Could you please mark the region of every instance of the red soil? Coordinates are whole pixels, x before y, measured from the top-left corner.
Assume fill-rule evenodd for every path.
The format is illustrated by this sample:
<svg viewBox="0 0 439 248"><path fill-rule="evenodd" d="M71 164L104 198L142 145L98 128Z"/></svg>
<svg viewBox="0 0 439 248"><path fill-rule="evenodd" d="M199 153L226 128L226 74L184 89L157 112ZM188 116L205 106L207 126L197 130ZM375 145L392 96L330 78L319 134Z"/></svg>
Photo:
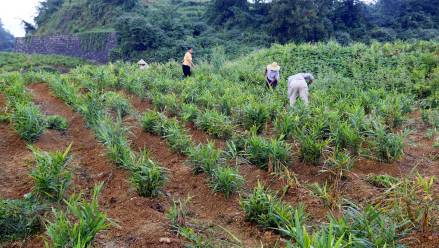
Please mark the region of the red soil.
<svg viewBox="0 0 439 248"><path fill-rule="evenodd" d="M105 149L95 138L92 131L85 128L84 120L61 101L55 98L45 84L34 84L30 86L35 101L46 114L58 114L67 118L70 126L65 135L55 131L46 131L36 145L44 149L63 149L72 141L75 161L75 184L79 189L90 190L96 182L105 180L106 184L101 195L102 209L120 225L102 233L97 239L97 247L181 247L184 241L174 238L171 244L160 244L159 237L176 237L169 232L168 222L162 209L167 209L171 200L193 196L190 206L192 216L198 223L208 225L220 225L228 229L241 240L246 247L260 247L260 240L269 248L281 237L270 232L263 232L254 225L245 221L243 213L239 205L239 197L235 196L225 200L222 194L216 194L208 187L207 176L203 174L193 175L189 167L184 162L186 158L170 150L165 141L159 137L143 132L138 121L128 116L125 121L132 126L130 138L134 149L139 150L145 147L153 158L168 170L169 180L165 187L165 195L157 199L140 198L128 182L129 176L127 172L118 168L106 159ZM389 164L363 159L357 162L356 167L340 185L344 197L360 203L366 203L382 192L363 180L369 174L387 174L399 177L407 176L415 166L423 175L439 177L439 161L431 159L438 154L438 149L432 148L433 141L427 139L423 136L427 128L420 119L420 115L417 111L410 118L415 122L411 125L417 129L408 138L405 150L406 154L402 160ZM0 134L7 139L0 139L0 197L17 198L30 190L32 186L27 175L29 171L22 159L33 157L10 125L2 123L0 127ZM305 164L294 158L290 167L297 177L301 185L288 191L283 200L294 206L299 202L304 202L312 222L319 223L326 221L326 216L331 210L323 205L319 199L312 196L305 186L314 182L323 183L328 179L328 175L320 172L320 167ZM244 192L250 192L259 181L274 190L281 190L285 183L252 165L241 165L240 170L246 181ZM434 233L425 235L413 234L405 243L413 247L439 247L439 234ZM192 125L187 125L187 129L195 142L204 143L211 139L220 148L224 148L224 141L210 137ZM133 95L128 94L135 109L141 112L152 108L148 101L143 101ZM24 245L30 247L39 247L30 241ZM0 106L5 102L0 95ZM339 215L339 211L334 209L333 214ZM434 186L439 189L438 183Z"/></svg>
<svg viewBox="0 0 439 248"><path fill-rule="evenodd" d="M30 88L35 102L46 115L56 114L67 118L70 127L65 134L55 131L46 131L41 137L36 144L39 148L50 150L63 150L71 141L73 143L74 171L75 175L74 179L75 191L81 191L89 192L97 182L106 181L100 197L101 207L118 226L114 226L98 235L95 246L102 247L182 247L183 243L169 232L168 222L162 210L167 208L168 201L161 199L152 199L139 197L128 181L130 177L126 171L116 168L114 164L107 160L105 154L105 148L96 140L92 131L86 128L84 120L79 114L75 113L66 105L52 95L46 84L31 84ZM2 156L9 158L26 147L22 142L16 146L12 146L7 152L2 152ZM26 247L42 247L41 237L37 237L22 245ZM159 241L161 237L171 237L171 244L164 244ZM18 168L7 168L15 172ZM7 163L6 167L13 166Z"/></svg>

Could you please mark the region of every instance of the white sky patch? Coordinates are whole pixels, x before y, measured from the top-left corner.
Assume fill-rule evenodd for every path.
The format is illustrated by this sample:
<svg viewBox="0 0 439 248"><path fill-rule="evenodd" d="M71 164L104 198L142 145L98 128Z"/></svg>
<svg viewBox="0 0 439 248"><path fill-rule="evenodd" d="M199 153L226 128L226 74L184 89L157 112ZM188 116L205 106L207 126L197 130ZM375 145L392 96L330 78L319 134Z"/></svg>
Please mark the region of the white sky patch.
<svg viewBox="0 0 439 248"><path fill-rule="evenodd" d="M21 37L25 35L24 28L22 24L22 20L32 23L34 23L33 20L37 13L37 8L39 4L43 0L0 0L0 18L5 28L12 33L15 37Z"/></svg>

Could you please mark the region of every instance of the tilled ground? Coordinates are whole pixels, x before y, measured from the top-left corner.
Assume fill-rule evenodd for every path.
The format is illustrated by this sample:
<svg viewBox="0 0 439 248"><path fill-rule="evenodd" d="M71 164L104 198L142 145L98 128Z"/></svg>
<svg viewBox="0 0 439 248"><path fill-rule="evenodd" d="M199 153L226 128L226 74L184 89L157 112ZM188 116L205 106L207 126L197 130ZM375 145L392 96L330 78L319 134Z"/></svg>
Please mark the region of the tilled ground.
<svg viewBox="0 0 439 248"><path fill-rule="evenodd" d="M93 131L87 129L83 118L51 93L46 83L28 85L35 102L46 115L56 114L67 118L70 128L64 133L47 129L34 145L45 150L64 150L72 141L74 159L72 167L75 174L73 191L89 191L97 182L106 181L100 199L102 209L118 224L98 235L96 243L98 247L184 247L184 241L171 233L165 213L172 199L192 197L190 205L191 216L199 225L214 226L219 225L227 229L242 241L245 247L260 247L261 241L267 248L272 246L281 238L271 232L261 231L256 225L246 222L239 204L239 195L226 200L222 194L214 194L208 186L206 174L193 175L189 166L185 164L185 157L171 151L165 141L159 137L144 132L133 115L125 118L125 123L131 127L130 139L134 150L147 149L152 157L168 170L169 180L165 187L163 196L154 199L139 197L129 182L129 173L117 167L106 158L105 147L96 140ZM384 173L399 177L407 176L414 167L425 175L439 175L438 149L433 147L433 142L423 136L427 128L422 124L419 113L415 112L410 117L411 125L416 131L409 135L404 158L400 161L388 164L362 159L357 163L355 168L341 184L344 197L359 202L367 203L381 191L368 184L364 179L370 173L380 174ZM32 189L32 183L28 175L31 167L32 154L10 124L0 123L0 198L19 198ZM311 195L304 185L315 182L323 183L328 179L328 175L320 172L320 168L302 163L298 159L294 159L290 168L296 175L301 186L289 190L282 200L294 206L299 202L304 202L313 224L324 221L329 209L323 205L321 201ZM244 165L240 169L247 182L243 192L248 192L260 181L274 190L280 190L284 183L252 165ZM414 234L407 242L411 247L439 247L439 235L434 233L423 235ZM224 141L210 137L197 129L192 125L186 125L194 141L204 143L211 139L218 147L224 147ZM44 234L22 242L16 242L10 246L31 247L43 247ZM151 108L149 103L127 93L136 111L143 112ZM160 243L162 237L169 237L172 243ZM5 105L5 99L0 94L0 108ZM439 184L434 186L439 191Z"/></svg>

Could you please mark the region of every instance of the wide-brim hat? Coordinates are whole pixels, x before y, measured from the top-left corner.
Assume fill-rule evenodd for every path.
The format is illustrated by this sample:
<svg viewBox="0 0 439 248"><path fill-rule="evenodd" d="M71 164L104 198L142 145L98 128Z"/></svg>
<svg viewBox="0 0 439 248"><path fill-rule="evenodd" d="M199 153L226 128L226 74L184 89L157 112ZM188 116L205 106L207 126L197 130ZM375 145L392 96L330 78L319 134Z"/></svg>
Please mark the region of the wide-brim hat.
<svg viewBox="0 0 439 248"><path fill-rule="evenodd" d="M275 62L272 62L274 63L268 65L267 68L269 70L275 71L279 71L280 70L280 66Z"/></svg>
<svg viewBox="0 0 439 248"><path fill-rule="evenodd" d="M140 65L147 65L147 63L142 59L138 61L137 64Z"/></svg>

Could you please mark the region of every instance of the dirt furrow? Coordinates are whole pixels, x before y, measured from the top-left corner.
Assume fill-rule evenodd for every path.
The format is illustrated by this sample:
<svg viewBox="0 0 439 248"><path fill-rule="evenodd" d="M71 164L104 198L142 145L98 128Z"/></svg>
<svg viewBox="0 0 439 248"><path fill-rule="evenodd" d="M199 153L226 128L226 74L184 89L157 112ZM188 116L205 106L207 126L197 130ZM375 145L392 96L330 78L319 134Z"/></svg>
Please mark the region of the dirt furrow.
<svg viewBox="0 0 439 248"><path fill-rule="evenodd" d="M169 170L170 179L165 188L167 194L174 198L179 198L192 197L190 205L192 211L195 219L199 219L203 223L220 225L228 229L241 240L246 247L256 247L260 245L259 240L262 239L260 230L256 226L249 223L244 220L244 216L239 205L239 197L237 196L227 199L220 193L216 194L208 187L207 176L204 174L194 175L189 165L185 164L186 157L173 152L161 137L144 132L137 119L129 118L125 121L132 127L130 138L137 149L146 148L150 151L150 155L163 166ZM141 101L138 97L128 94L133 106L141 113L152 108L147 101ZM262 180L266 180L265 175L253 167L254 182L250 183L255 185L258 177ZM199 133L196 142L207 142L207 136L203 133ZM193 130L189 130L192 136Z"/></svg>
<svg viewBox="0 0 439 248"><path fill-rule="evenodd" d="M113 226L108 230L98 235L96 243L98 247L183 247L182 241L176 238L172 238L170 244L160 243L160 237L174 237L169 231L167 220L163 210L168 207L168 200L163 198L153 199L139 197L129 182L129 173L118 168L107 159L105 153L105 147L97 141L92 131L86 128L85 122L82 117L68 106L51 94L47 84L31 84L29 86L35 102L46 115L58 114L68 119L69 127L66 133L52 132L38 141L38 146L44 149L62 149L71 142L73 142L73 148L75 180L78 189L88 191L98 182L105 181L106 183L100 197L101 207L118 226Z"/></svg>

